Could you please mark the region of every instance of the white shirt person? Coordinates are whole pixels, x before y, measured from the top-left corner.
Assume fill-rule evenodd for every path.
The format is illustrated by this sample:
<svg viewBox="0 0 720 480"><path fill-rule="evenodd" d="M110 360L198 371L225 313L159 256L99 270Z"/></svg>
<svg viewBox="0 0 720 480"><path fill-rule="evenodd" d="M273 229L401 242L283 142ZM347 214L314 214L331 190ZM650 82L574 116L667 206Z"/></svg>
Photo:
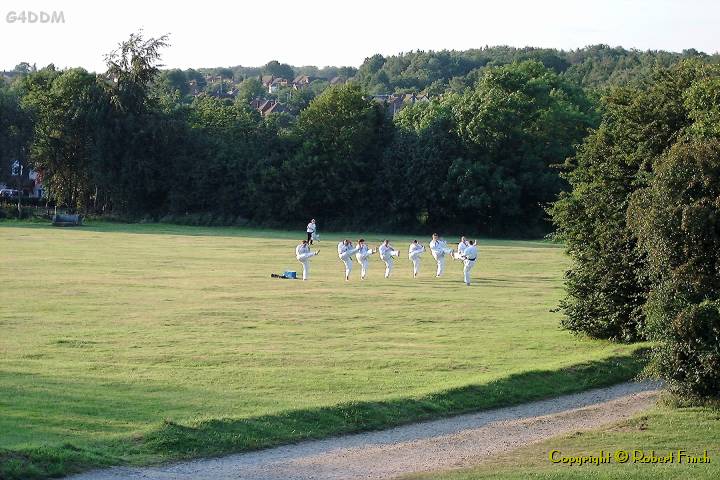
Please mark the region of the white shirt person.
<svg viewBox="0 0 720 480"><path fill-rule="evenodd" d="M417 240L413 240L413 242L409 245L408 254L409 259L412 263L413 267L413 278L416 278L419 273L420 263L420 258L422 254L425 250L425 247L421 244L419 244Z"/></svg>
<svg viewBox="0 0 720 480"><path fill-rule="evenodd" d="M432 239L429 245L430 250L437 263L437 268L436 277L440 277L444 273L446 255L452 255L453 250L448 247L446 242L436 233L432 235Z"/></svg>
<svg viewBox="0 0 720 480"><path fill-rule="evenodd" d="M338 243L338 256L345 266L345 280L348 281L350 280L350 275L352 268L352 257L358 250L357 248L353 248L352 241L346 239Z"/></svg>
<svg viewBox="0 0 720 480"><path fill-rule="evenodd" d="M358 240L358 246L356 254L356 258L358 262L361 266L361 280L364 280L366 277L369 265L369 257L376 251L369 248L369 247L362 238Z"/></svg>
<svg viewBox="0 0 720 480"><path fill-rule="evenodd" d="M464 263L463 274L464 272L464 281L467 286L470 286L471 282L471 278L470 273L475 264L477 260L478 255L478 251L476 241L472 240L468 242L468 246L465 248L463 257Z"/></svg>
<svg viewBox="0 0 720 480"><path fill-rule="evenodd" d="M385 272L385 278L389 278L393 268L393 257L399 257L400 252L393 247L389 244L389 240L385 239L378 249L381 260L385 263L386 267Z"/></svg>
<svg viewBox="0 0 720 480"><path fill-rule="evenodd" d="M307 241L303 240L296 248L296 259L302 264L303 268L303 273L302 280L308 280L309 276L310 266L309 267L310 258L319 254L319 250L312 252Z"/></svg>
<svg viewBox="0 0 720 480"><path fill-rule="evenodd" d="M462 236L458 244L457 249L453 254L453 258L457 260L463 261L463 258L464 252L468 245L468 241L467 241L465 236Z"/></svg>
<svg viewBox="0 0 720 480"><path fill-rule="evenodd" d="M306 228L307 236L307 240L311 246L313 242L316 238L317 227L315 219L311 219Z"/></svg>

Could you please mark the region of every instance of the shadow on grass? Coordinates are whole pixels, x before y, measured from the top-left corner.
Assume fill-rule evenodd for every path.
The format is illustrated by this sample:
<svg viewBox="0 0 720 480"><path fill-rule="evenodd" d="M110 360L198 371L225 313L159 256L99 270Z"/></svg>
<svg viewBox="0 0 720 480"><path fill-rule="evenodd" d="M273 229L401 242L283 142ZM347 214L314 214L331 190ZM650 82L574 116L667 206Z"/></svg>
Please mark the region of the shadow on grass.
<svg viewBox="0 0 720 480"><path fill-rule="evenodd" d="M192 425L183 425L168 421L143 436L98 446L96 449L82 449L70 444L22 451L0 451L0 479L43 478L116 464L159 462L220 455L258 449L305 440L386 428L414 422L523 403L610 385L633 379L641 370L645 362L646 352L642 350L631 356L617 356L555 370L531 371L513 375L485 384L457 388L417 398L406 398L384 401L351 403L322 408L298 410L252 418L211 420Z"/></svg>

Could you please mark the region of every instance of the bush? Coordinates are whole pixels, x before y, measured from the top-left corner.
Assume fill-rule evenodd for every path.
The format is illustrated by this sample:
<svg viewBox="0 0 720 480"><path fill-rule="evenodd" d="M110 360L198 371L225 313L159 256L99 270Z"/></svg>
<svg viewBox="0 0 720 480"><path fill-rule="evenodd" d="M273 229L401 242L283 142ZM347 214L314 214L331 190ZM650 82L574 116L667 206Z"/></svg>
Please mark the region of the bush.
<svg viewBox="0 0 720 480"><path fill-rule="evenodd" d="M653 352L652 361L648 369L650 373L661 377L665 380L670 391L682 398L695 398L720 397L720 302L710 301L687 307L676 316L662 333L663 340Z"/></svg>
<svg viewBox="0 0 720 480"><path fill-rule="evenodd" d="M567 171L564 175L573 189L562 196L550 209L560 239L564 241L574 263L566 278L567 296L560 305L566 316L564 324L569 329L595 337L629 341L641 339L645 336L645 304L653 281L647 262L661 251L638 247L637 230L628 226L628 206L637 191L647 186L654 176L655 164L683 135L694 128L693 122L706 116L693 108L708 109L710 102L692 102L693 94L710 78L720 78L720 69L689 61L670 69L659 70L652 78L653 83L644 88L625 88L614 90L603 99L603 120L600 127L586 139L575 157L566 163ZM647 213L640 207L636 215L641 218ZM660 221L654 226L661 229L664 224ZM658 199L656 205L660 206L663 200Z"/></svg>
<svg viewBox="0 0 720 480"><path fill-rule="evenodd" d="M18 210L16 204L12 205L0 205L0 219L28 219L33 217L36 210L32 207L25 206L21 207L20 215L18 215Z"/></svg>
<svg viewBox="0 0 720 480"><path fill-rule="evenodd" d="M637 192L632 200L628 213L628 222L638 237L639 244L647 256L648 276L652 282L649 297L645 309L650 337L660 343L654 354L650 369L667 381L672 391L684 396L720 396L720 270L720 140L693 140L676 144L668 153L656 162L655 173L648 187Z"/></svg>

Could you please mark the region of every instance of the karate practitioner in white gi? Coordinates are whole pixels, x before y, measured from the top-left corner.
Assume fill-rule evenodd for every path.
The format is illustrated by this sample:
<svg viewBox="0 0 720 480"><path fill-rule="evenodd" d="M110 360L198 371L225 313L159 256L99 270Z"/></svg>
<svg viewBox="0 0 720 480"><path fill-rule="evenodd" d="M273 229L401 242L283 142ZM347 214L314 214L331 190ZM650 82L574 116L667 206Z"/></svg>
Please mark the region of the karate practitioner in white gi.
<svg viewBox="0 0 720 480"><path fill-rule="evenodd" d="M352 256L359 251L357 247L353 248L352 241L346 239L338 244L338 255L340 259L345 265L345 277L346 281L350 281L350 275L352 268Z"/></svg>
<svg viewBox="0 0 720 480"><path fill-rule="evenodd" d="M432 255L435 259L437 263L437 268L436 277L440 277L444 273L446 255L453 255L453 250L448 247L446 242L439 237L437 233L433 233L431 242L428 244Z"/></svg>
<svg viewBox="0 0 720 480"><path fill-rule="evenodd" d="M460 261L464 261L463 259L463 255L465 250L468 245L468 243L465 236L462 236L459 243L458 244L457 249L453 254L453 258Z"/></svg>
<svg viewBox="0 0 720 480"><path fill-rule="evenodd" d="M309 266L310 258L319 254L319 250L311 251L310 247L307 240L303 240L296 248L296 257L298 261L302 264L303 268L303 273L302 280L308 280L310 267Z"/></svg>
<svg viewBox="0 0 720 480"><path fill-rule="evenodd" d="M374 254L375 250L369 248L364 239L358 239L358 246L356 256L358 262L361 266L361 280L364 280L366 278L367 272L369 265L369 259L370 255Z"/></svg>
<svg viewBox="0 0 720 480"><path fill-rule="evenodd" d="M306 228L307 236L307 240L311 246L316 238L317 227L315 219L311 219L310 223L308 224Z"/></svg>
<svg viewBox="0 0 720 480"><path fill-rule="evenodd" d="M386 239L379 247L378 250L381 260L385 263L386 267L385 272L385 278L389 278L393 267L393 257L399 257L400 252L393 247L389 244L389 240Z"/></svg>
<svg viewBox="0 0 720 480"><path fill-rule="evenodd" d="M423 245L419 244L417 240L413 240L413 241L409 246L408 254L409 258L413 265L413 278L416 278L419 273L420 263L420 258L425 249Z"/></svg>
<svg viewBox="0 0 720 480"><path fill-rule="evenodd" d="M471 278L470 273L476 262L478 254L477 246L476 245L477 241L470 240L467 247L465 248L463 257L464 263L464 281L467 286L470 286L471 282Z"/></svg>

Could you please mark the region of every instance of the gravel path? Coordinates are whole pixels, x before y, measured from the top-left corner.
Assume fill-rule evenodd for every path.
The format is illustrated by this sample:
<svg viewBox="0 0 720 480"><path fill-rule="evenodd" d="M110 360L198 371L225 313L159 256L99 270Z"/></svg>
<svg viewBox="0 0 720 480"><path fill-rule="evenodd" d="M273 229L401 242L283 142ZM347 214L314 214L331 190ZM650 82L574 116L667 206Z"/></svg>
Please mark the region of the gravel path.
<svg viewBox="0 0 720 480"><path fill-rule="evenodd" d="M454 468L478 463L482 458L565 433L590 429L628 418L652 405L657 397L659 386L654 382L621 384L611 387L521 405L399 427L387 430L311 441L259 451L213 459L204 459L159 467L137 468L120 467L94 471L72 477L73 480L175 480L325 480L384 479L408 473Z"/></svg>

